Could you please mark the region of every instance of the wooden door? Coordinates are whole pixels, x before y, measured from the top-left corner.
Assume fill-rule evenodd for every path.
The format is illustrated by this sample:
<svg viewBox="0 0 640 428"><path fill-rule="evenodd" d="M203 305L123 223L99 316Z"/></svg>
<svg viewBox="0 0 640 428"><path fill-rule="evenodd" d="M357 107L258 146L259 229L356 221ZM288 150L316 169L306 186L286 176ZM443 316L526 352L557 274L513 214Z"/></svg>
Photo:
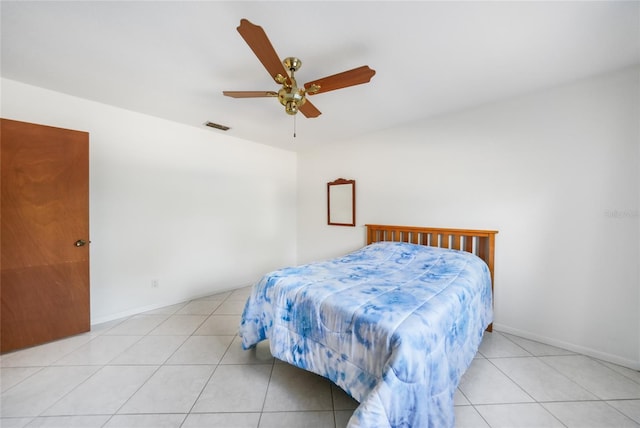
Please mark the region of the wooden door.
<svg viewBox="0 0 640 428"><path fill-rule="evenodd" d="M88 133L1 119L0 128L1 183L0 228L1 271L0 286L1 307L0 312L1 329L0 352L14 350L89 331L90 326L89 275L89 185Z"/></svg>

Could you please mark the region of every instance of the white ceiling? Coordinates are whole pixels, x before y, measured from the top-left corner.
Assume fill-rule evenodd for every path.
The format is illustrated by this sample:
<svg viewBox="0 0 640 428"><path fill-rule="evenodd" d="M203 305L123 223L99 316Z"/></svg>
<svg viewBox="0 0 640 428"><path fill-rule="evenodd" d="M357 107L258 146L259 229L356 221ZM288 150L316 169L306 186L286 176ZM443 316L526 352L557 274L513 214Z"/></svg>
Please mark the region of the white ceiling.
<svg viewBox="0 0 640 428"><path fill-rule="evenodd" d="M402 2L354 2L138 1L1 2L1 71L3 77L198 127L208 120L232 127L224 134L292 150L353 137L419 119L466 108L640 63L640 1L534 2L480 1ZM222 96L222 90L277 90L277 86L236 30L242 17L263 27L280 57L298 56L304 64L296 74L299 84L367 64L377 72L370 83L309 97L323 115L311 120L299 114L296 118L297 138L293 138L294 120L274 98L236 99Z"/></svg>

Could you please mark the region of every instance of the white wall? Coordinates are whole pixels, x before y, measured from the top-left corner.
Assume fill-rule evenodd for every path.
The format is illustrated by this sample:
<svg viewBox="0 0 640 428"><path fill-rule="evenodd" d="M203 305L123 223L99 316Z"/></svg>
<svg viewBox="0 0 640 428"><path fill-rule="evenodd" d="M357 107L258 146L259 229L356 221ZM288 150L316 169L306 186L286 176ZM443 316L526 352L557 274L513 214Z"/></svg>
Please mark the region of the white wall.
<svg viewBox="0 0 640 428"><path fill-rule="evenodd" d="M630 69L518 98L428 120L300 154L298 158L298 263L334 256L364 245L364 223L491 229L497 229L495 304L495 328L640 369L639 202L640 184L639 175L639 69ZM339 177L357 180L357 228L326 226L326 183Z"/></svg>
<svg viewBox="0 0 640 428"><path fill-rule="evenodd" d="M92 319L94 323L254 282L265 271L296 263L296 232L298 263L329 257L360 247L364 241L364 223L497 229L495 328L564 347L640 369L639 202L639 69L633 69L514 99L404 126L298 155L229 137L214 130L193 128L2 79L2 117L90 132L91 276ZM357 179L357 228L326 226L326 183L339 177ZM161 281L158 290L150 287L154 277Z"/></svg>
<svg viewBox="0 0 640 428"><path fill-rule="evenodd" d="M91 316L94 323L253 283L266 271L294 263L296 256L296 157L293 153L233 138L208 128L199 129L2 79L2 117L17 120L90 132L90 208ZM159 288L152 288L152 279L159 279Z"/></svg>

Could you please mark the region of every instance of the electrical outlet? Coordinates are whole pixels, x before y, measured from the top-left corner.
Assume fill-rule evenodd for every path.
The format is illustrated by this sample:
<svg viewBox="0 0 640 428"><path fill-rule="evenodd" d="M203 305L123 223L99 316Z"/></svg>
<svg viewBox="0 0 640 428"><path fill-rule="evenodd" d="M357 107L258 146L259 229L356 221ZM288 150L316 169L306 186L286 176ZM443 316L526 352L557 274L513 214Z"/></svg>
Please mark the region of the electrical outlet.
<svg viewBox="0 0 640 428"><path fill-rule="evenodd" d="M151 287L154 288L159 288L159 280L157 279L153 279L151 283Z"/></svg>

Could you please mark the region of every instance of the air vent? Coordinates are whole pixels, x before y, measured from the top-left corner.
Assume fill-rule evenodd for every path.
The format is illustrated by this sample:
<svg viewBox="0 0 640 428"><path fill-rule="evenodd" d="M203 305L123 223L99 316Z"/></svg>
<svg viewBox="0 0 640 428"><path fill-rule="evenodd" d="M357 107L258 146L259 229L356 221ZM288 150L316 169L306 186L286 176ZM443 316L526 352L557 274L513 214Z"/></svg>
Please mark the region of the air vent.
<svg viewBox="0 0 640 428"><path fill-rule="evenodd" d="M208 121L205 124L206 126L224 131L226 131L230 129L230 127L212 122Z"/></svg>

